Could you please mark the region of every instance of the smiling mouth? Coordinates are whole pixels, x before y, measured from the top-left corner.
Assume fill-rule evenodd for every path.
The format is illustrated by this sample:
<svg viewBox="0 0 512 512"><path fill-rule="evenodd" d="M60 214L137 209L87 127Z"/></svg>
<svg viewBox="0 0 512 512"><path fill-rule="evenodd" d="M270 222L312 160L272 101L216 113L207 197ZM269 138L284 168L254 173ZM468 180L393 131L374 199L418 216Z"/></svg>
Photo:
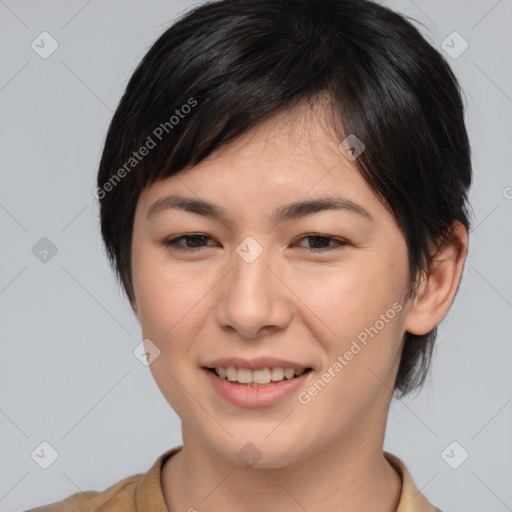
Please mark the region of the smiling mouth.
<svg viewBox="0 0 512 512"><path fill-rule="evenodd" d="M253 370L246 368L226 367L218 367L214 368L204 368L213 373L218 377L223 379L233 384L256 387L261 386L268 386L280 382L295 379L313 370L309 368L298 369L276 367L262 368L257 370Z"/></svg>

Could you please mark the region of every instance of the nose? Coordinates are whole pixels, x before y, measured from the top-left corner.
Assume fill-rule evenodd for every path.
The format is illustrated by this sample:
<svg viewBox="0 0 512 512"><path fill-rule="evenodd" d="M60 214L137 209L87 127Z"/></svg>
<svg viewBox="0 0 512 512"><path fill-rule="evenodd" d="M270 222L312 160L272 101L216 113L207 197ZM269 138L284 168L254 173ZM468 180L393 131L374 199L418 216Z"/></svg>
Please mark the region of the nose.
<svg viewBox="0 0 512 512"><path fill-rule="evenodd" d="M273 270L278 265L272 265L268 252L264 251L255 261L249 262L245 260L236 253L233 259L233 268L227 275L218 289L218 296L216 314L218 323L223 329L237 332L243 338L256 338L260 336L284 329L289 325L292 315L291 293L279 271Z"/></svg>

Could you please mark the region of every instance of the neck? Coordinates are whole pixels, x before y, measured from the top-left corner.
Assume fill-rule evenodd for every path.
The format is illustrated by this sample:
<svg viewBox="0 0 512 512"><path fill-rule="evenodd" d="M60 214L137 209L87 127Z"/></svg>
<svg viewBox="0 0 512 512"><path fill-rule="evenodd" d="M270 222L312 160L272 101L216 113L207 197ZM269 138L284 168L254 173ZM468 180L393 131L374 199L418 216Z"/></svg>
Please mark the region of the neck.
<svg viewBox="0 0 512 512"><path fill-rule="evenodd" d="M220 510L224 512L274 510L319 512L329 510L342 510L346 512L361 512L371 510L382 512L396 512L400 498L402 485L401 478L385 458L382 449L383 435L379 442L373 436L360 432L356 440L344 437L343 441L326 445L298 463L278 468L249 468L234 463L222 457L184 427L183 432L183 449L168 460L162 471L162 482L165 500L169 512L181 510Z"/></svg>

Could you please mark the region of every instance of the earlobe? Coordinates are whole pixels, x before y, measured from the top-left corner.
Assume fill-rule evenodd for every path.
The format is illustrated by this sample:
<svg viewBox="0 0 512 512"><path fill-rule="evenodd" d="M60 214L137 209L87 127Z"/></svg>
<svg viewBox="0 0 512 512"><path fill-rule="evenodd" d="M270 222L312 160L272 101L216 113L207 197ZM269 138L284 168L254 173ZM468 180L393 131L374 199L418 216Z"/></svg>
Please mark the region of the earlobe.
<svg viewBox="0 0 512 512"><path fill-rule="evenodd" d="M418 290L404 324L405 331L419 335L427 334L442 321L452 303L459 285L467 253L468 241L467 231L460 222L454 221L452 234L437 251L428 274L424 276L419 285Z"/></svg>

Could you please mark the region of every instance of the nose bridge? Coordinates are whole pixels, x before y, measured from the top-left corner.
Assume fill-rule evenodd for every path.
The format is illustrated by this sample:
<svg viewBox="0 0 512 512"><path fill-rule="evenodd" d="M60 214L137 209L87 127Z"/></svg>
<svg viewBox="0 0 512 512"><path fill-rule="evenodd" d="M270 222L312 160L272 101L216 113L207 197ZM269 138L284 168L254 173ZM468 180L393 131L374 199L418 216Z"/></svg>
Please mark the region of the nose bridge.
<svg viewBox="0 0 512 512"><path fill-rule="evenodd" d="M273 265L271 251L265 250L261 244L252 237L248 237L237 247L232 259L232 270L228 274L222 290L223 296L220 300L219 315L219 323L225 327L229 326L236 330L245 337L255 337L263 327L284 328L290 320L290 313L285 294L285 289L275 277L270 269Z"/></svg>

